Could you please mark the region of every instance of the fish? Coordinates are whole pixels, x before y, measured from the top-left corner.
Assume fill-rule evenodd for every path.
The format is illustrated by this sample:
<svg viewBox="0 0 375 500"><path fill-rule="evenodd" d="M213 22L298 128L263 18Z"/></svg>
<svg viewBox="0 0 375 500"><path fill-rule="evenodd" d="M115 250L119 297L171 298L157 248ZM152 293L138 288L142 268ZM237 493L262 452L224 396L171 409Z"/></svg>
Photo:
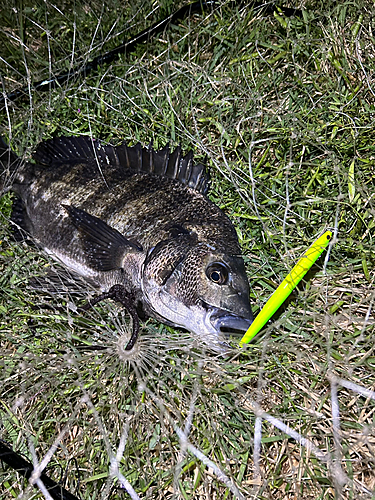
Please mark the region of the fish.
<svg viewBox="0 0 375 500"><path fill-rule="evenodd" d="M28 234L35 244L69 269L94 285L102 293L92 301L91 305L108 297L123 304L133 317L133 334L126 349L131 350L137 339L140 319L153 318L167 325L188 330L207 345L221 353L228 348L228 335L233 334L245 334L253 319L249 295L249 284L236 231L228 216L208 198L209 172L204 164L194 162L192 150L183 155L179 145L173 151L168 144L160 150L154 150L153 146L143 147L138 143L131 147L124 142L114 146L88 136L68 137L63 136L40 142L32 155L32 161L21 160L2 139L0 143L0 163L3 171L0 177L1 192L11 191L16 194L12 215L13 222Z"/></svg>

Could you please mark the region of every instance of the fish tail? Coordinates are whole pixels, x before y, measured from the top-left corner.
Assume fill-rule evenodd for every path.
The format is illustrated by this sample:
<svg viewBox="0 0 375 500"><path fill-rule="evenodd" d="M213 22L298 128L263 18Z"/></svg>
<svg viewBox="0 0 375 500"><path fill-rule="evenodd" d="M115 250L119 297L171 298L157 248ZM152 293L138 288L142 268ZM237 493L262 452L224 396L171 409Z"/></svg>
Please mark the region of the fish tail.
<svg viewBox="0 0 375 500"><path fill-rule="evenodd" d="M0 195L4 194L4 193L10 189L14 176L17 170L21 163L21 159L13 152L9 146L1 136L0 138Z"/></svg>

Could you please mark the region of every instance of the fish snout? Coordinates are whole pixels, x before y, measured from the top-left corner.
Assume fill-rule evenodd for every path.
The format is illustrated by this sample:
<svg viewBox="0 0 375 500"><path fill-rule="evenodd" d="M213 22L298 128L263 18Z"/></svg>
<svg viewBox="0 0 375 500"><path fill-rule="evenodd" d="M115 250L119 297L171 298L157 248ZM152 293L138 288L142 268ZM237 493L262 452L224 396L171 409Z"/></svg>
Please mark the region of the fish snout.
<svg viewBox="0 0 375 500"><path fill-rule="evenodd" d="M231 333L236 335L243 335L247 331L251 324L253 320L252 315L248 318L236 315L223 310L218 309L213 311L210 317L211 323L215 330L221 333L228 335Z"/></svg>

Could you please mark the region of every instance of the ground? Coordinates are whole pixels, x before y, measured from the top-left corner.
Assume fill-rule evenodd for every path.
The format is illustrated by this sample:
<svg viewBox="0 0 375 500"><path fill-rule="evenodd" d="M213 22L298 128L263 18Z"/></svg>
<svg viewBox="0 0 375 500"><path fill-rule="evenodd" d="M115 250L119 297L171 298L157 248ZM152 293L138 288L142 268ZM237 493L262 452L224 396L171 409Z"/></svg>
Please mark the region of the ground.
<svg viewBox="0 0 375 500"><path fill-rule="evenodd" d="M127 314L110 301L83 315L76 308L96 292L83 283L69 278L65 270L25 241L16 241L9 219L12 195L1 197L0 298L0 381L0 436L32 462L48 464L46 472L78 498L128 498L120 486L127 480L140 498L173 499L255 498L260 499L369 499L375 497L374 452L374 265L375 165L374 124L375 70L373 2L299 2L296 6L302 15L286 16L282 10L271 14L247 4L226 2L177 21L155 36L84 78L78 75L44 93L31 85L81 66L177 9L182 3L69 2L8 2L0 14L0 69L3 94L29 86L25 97L0 104L0 131L18 154L27 157L40 141L53 136L88 134L113 143L153 143L155 147L181 143L185 151L192 148L198 161L207 157L212 179L210 196L229 216L236 227L247 268L255 315L313 240L329 227L335 235L328 249L253 344L240 351L234 338L232 356L219 357L189 335L149 320L143 327L139 344L130 357L123 350L129 330ZM45 497L5 465L1 465L0 499Z"/></svg>

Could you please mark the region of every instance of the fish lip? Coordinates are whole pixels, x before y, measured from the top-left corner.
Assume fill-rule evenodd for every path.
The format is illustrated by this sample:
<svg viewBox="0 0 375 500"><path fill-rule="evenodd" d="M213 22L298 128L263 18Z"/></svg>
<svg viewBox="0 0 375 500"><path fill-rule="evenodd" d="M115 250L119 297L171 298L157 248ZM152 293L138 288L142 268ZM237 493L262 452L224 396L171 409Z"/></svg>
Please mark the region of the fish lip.
<svg viewBox="0 0 375 500"><path fill-rule="evenodd" d="M252 322L252 318L246 318L229 312L224 310L217 309L213 310L210 316L210 321L215 330L221 333L226 335L233 334L243 335L247 331L250 326Z"/></svg>

